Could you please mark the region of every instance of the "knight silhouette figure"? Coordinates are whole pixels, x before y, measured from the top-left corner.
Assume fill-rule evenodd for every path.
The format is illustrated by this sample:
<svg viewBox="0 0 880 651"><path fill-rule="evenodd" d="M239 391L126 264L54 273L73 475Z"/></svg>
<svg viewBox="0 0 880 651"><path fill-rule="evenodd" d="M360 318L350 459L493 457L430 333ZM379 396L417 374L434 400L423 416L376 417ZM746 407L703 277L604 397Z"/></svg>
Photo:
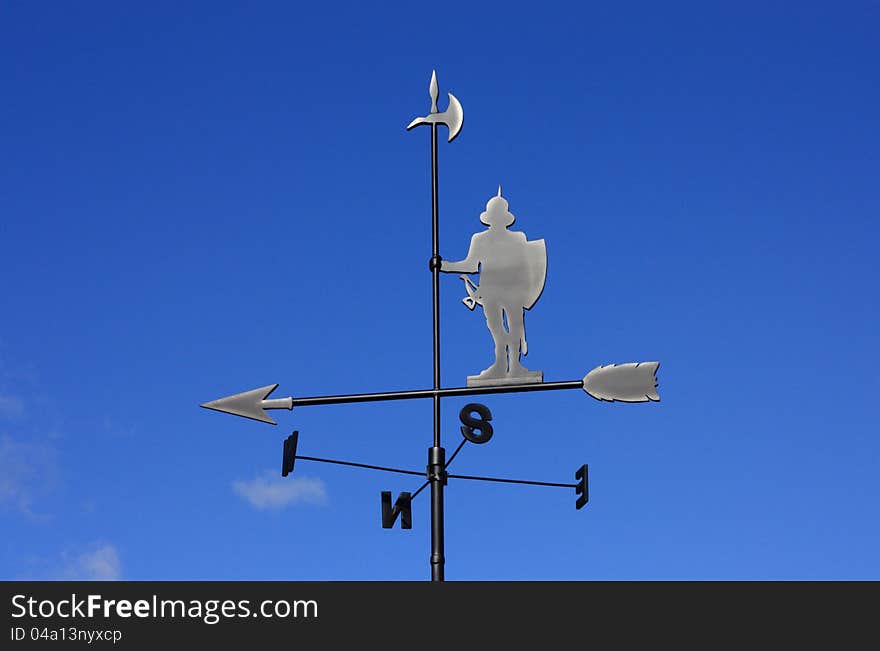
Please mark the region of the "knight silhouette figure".
<svg viewBox="0 0 880 651"><path fill-rule="evenodd" d="M467 257L459 261L441 260L440 272L460 273L468 295L462 300L471 311L478 305L482 306L488 327L495 346L495 359L493 364L477 375L467 377L467 386L481 386L536 383L543 382L543 371L530 371L521 364L521 356L527 355L528 349L525 334L524 311L532 308L542 293L546 277L547 258L544 239L528 241L524 233L508 230L515 220L499 186L497 195L489 200L479 220L489 228L472 236ZM467 274L479 274L478 284L471 280Z"/></svg>

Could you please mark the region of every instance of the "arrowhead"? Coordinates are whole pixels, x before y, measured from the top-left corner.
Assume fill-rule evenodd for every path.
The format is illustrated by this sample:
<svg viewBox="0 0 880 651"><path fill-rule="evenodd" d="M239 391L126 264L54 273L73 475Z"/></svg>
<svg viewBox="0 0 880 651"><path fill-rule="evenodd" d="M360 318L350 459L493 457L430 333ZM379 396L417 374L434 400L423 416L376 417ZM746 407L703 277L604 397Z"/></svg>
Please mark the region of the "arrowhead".
<svg viewBox="0 0 880 651"><path fill-rule="evenodd" d="M278 384L273 384L226 397L202 404L201 407L244 417L272 424L277 424L264 410L262 404L263 400L277 388Z"/></svg>
<svg viewBox="0 0 880 651"><path fill-rule="evenodd" d="M660 397L656 389L657 385L656 375L660 362L640 362L596 367L585 376L583 383L584 391L596 399L603 401L638 402L659 401Z"/></svg>

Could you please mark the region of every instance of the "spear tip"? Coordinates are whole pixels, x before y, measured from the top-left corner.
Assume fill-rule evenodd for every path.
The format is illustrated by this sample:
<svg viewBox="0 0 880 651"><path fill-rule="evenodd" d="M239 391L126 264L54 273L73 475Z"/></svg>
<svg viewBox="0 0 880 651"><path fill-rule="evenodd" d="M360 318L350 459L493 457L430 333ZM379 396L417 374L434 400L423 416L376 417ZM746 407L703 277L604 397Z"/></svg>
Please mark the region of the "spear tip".
<svg viewBox="0 0 880 651"><path fill-rule="evenodd" d="M431 113L438 113L437 102L439 95L439 91L438 84L436 76L436 71L432 69L432 74L431 81L429 87L429 92L432 102Z"/></svg>

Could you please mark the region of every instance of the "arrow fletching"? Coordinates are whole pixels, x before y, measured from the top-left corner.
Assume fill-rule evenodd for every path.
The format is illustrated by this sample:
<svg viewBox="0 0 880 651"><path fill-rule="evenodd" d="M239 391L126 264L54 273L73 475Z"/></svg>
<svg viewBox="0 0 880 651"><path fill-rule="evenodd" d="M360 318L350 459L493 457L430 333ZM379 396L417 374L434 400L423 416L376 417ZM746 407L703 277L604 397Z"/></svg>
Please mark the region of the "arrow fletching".
<svg viewBox="0 0 880 651"><path fill-rule="evenodd" d="M658 385L656 374L659 367L659 362L641 362L635 363L615 364L597 367L591 371L583 379L583 390L592 397L601 401L638 402L659 401L660 397L656 389Z"/></svg>

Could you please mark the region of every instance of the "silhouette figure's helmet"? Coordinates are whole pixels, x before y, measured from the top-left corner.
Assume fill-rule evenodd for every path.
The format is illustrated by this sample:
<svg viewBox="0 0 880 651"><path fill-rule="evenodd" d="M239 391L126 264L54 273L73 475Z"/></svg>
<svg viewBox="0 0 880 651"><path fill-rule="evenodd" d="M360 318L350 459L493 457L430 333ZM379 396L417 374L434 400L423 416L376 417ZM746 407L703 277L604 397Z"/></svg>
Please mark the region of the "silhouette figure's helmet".
<svg viewBox="0 0 880 651"><path fill-rule="evenodd" d="M480 214L480 221L489 226L498 226L507 227L513 224L515 220L515 216L508 210L509 205L507 200L502 197L502 193L501 185L498 186L498 194L489 200L486 205L486 211Z"/></svg>

